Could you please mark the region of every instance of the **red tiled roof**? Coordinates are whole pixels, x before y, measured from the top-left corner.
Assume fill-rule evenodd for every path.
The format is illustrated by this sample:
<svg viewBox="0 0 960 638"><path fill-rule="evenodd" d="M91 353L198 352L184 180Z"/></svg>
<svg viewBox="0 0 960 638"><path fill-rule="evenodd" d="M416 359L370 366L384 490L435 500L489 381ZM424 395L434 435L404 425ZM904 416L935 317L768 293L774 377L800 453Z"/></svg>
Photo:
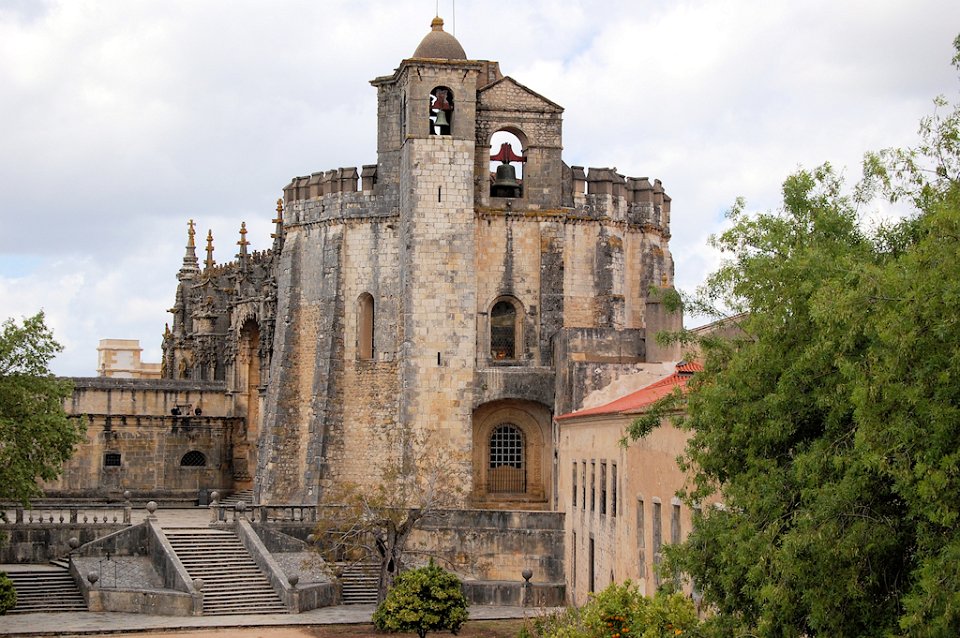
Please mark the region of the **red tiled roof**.
<svg viewBox="0 0 960 638"><path fill-rule="evenodd" d="M605 404L557 416L557 421L586 416L592 416L626 414L637 412L672 392L679 386L683 392L693 373L704 370L700 363L681 362L676 365L676 372L632 393Z"/></svg>

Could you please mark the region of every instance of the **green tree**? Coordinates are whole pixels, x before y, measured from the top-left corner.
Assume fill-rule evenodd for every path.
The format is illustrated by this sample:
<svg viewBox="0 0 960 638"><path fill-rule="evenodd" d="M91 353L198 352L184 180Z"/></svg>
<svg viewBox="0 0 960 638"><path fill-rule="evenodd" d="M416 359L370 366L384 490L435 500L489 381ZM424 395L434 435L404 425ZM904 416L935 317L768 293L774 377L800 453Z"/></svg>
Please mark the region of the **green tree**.
<svg viewBox="0 0 960 638"><path fill-rule="evenodd" d="M397 577L385 600L377 608L373 616L373 622L377 630L395 632L416 631L420 638L424 638L429 631L448 630L455 635L468 617L467 602L462 592L460 580L453 574L441 568L431 560L427 566L403 572Z"/></svg>
<svg viewBox="0 0 960 638"><path fill-rule="evenodd" d="M709 623L716 635L795 636L960 636L960 307L960 109L923 120L919 148L868 155L865 181L852 197L829 166L792 175L784 184L781 211L747 216L740 202L730 213L731 228L713 241L728 258L701 289L697 303L741 314L742 340L705 343L706 370L691 383L685 425L692 433L684 461L695 477L687 496L694 503L716 494L725 506L704 509L687 541L668 556L672 566L689 574L717 613ZM857 213L865 198L879 189L889 197L914 203L916 215L891 226L866 231Z"/></svg>
<svg viewBox="0 0 960 638"><path fill-rule="evenodd" d="M50 360L63 348L53 339L42 312L23 320L19 325L11 319L4 321L0 330L0 500L15 500L25 504L41 493L39 482L52 480L59 476L62 464L70 457L76 444L82 440L84 429L79 420L67 419L62 402L71 396L72 386L68 381L54 377L49 369Z"/></svg>

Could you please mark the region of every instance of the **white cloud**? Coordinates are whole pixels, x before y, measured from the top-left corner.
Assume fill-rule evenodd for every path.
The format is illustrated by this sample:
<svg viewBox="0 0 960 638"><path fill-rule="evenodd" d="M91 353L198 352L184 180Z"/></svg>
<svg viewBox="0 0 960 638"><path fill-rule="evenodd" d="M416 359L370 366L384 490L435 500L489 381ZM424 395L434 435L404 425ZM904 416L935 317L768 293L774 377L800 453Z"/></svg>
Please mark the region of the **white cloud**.
<svg viewBox="0 0 960 638"><path fill-rule="evenodd" d="M435 4L420 1L248 2L174 0L162 3L112 0L30 2L0 1L0 316L31 314L42 306L67 349L55 366L61 374L93 374L99 338L138 338L154 360L182 258L186 219L198 220L198 240L213 227L219 262L233 255L240 220L247 222L255 248L267 248L275 199L291 176L375 161L376 93L367 80L390 73L427 32ZM692 289L718 261L704 246L706 236L720 228L723 211L741 194L754 209L776 207L781 180L799 165L814 166L828 159L855 180L863 150L914 143L917 119L931 111L931 98L939 93L957 96L957 76L949 64L960 4L936 0L777 3L748 0L660 0L643 3L533 0L515 4L459 3L455 33L471 57L500 60L502 71L564 106L564 155L569 164L616 167L625 174L660 178L673 199L673 249L679 285ZM450 1L439 3L449 31L454 27Z"/></svg>

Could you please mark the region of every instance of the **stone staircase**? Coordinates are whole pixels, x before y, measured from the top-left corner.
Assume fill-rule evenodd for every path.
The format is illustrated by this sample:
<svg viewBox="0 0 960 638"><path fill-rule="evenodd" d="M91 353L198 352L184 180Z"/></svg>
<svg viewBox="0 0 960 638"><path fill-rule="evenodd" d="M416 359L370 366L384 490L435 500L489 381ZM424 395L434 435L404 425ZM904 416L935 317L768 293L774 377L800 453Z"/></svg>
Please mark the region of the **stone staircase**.
<svg viewBox="0 0 960 638"><path fill-rule="evenodd" d="M379 576L379 564L371 562L360 562L346 565L341 578L341 599L343 605L356 604L376 604L377 600Z"/></svg>
<svg viewBox="0 0 960 638"><path fill-rule="evenodd" d="M231 532L201 528L168 528L164 532L191 578L203 580L204 615L286 613L286 609L264 574L260 570L237 536Z"/></svg>
<svg viewBox="0 0 960 638"><path fill-rule="evenodd" d="M17 592L17 604L9 613L87 611L87 606L82 594L72 577L66 569L50 566L25 567L7 572Z"/></svg>
<svg viewBox="0 0 960 638"><path fill-rule="evenodd" d="M219 500L222 505L234 505L238 502L243 502L249 506L253 503L253 489L249 489L245 490L237 491Z"/></svg>

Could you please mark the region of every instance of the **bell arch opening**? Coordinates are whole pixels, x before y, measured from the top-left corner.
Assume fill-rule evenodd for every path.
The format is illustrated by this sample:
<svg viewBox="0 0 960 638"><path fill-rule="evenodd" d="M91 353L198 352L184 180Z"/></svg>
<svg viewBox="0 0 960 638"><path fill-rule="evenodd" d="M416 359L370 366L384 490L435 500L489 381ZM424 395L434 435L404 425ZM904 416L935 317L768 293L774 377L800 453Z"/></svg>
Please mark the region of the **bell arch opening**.
<svg viewBox="0 0 960 638"><path fill-rule="evenodd" d="M511 128L507 128L496 131L491 137L490 142L491 153L489 166L490 174L490 197L519 198L523 196L523 166L526 159L525 151L526 147L525 136L521 131Z"/></svg>
<svg viewBox="0 0 960 638"><path fill-rule="evenodd" d="M430 94L429 117L429 130L431 135L451 135L454 115L454 95L452 90L444 86L440 86L433 89Z"/></svg>

